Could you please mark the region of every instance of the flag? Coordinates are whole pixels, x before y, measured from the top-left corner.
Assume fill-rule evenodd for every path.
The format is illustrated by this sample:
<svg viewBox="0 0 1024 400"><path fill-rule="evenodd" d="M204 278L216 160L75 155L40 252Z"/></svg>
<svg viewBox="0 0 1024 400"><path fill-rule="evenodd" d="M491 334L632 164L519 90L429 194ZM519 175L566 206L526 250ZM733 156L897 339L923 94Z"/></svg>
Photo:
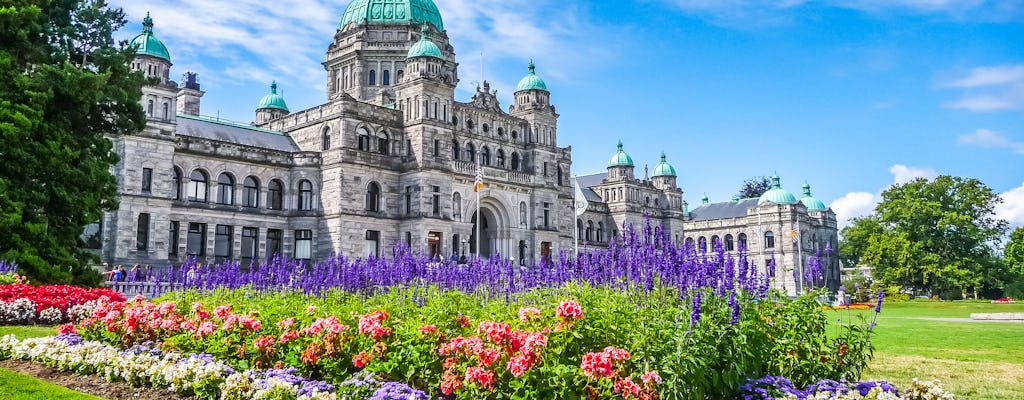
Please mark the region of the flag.
<svg viewBox="0 0 1024 400"><path fill-rule="evenodd" d="M574 207L576 216L580 216L585 212L588 207L589 203L586 199L578 180L574 179L575 181L574 203Z"/></svg>
<svg viewBox="0 0 1024 400"><path fill-rule="evenodd" d="M484 186L483 176L483 172L482 167L478 167L473 188L474 192L479 192Z"/></svg>
<svg viewBox="0 0 1024 400"><path fill-rule="evenodd" d="M796 243L800 240L799 227L798 222L794 222L791 233L791 236L794 243Z"/></svg>

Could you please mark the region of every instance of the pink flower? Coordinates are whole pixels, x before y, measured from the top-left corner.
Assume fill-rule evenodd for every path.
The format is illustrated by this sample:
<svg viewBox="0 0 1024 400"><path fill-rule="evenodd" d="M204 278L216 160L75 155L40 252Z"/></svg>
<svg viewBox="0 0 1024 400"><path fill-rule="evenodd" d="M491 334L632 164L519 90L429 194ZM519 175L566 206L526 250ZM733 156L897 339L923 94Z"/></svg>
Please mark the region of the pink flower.
<svg viewBox="0 0 1024 400"><path fill-rule="evenodd" d="M496 349L485 349L476 354L479 358L481 365L485 365L489 366L493 364L501 355L500 351Z"/></svg>
<svg viewBox="0 0 1024 400"><path fill-rule="evenodd" d="M199 337L203 337L212 333L216 328L216 326L213 322L207 321L199 325L200 326L196 329L196 333Z"/></svg>
<svg viewBox="0 0 1024 400"><path fill-rule="evenodd" d="M243 317L241 320L243 324L247 329L255 331L260 329L262 323L257 319L252 318L248 317Z"/></svg>
<svg viewBox="0 0 1024 400"><path fill-rule="evenodd" d="M655 384L659 384L663 381L657 371L652 370L646 372L642 374L641 379L645 384L649 384L652 382Z"/></svg>
<svg viewBox="0 0 1024 400"><path fill-rule="evenodd" d="M77 332L73 323L65 323L67 324L62 324L58 329L58 334L62 335L65 334L77 334Z"/></svg>
<svg viewBox="0 0 1024 400"><path fill-rule="evenodd" d="M560 303L556 310L556 316L565 318L568 320L577 320L583 318L583 311L579 303L574 300L565 300Z"/></svg>
<svg viewBox="0 0 1024 400"><path fill-rule="evenodd" d="M507 364L507 368L514 377L518 377L524 374L531 367L533 362L532 358L526 355L517 355L510 358Z"/></svg>
<svg viewBox="0 0 1024 400"><path fill-rule="evenodd" d="M418 328L419 333L423 334L424 335L429 335L437 332L437 329L435 325L429 324L427 325L423 325Z"/></svg>
<svg viewBox="0 0 1024 400"><path fill-rule="evenodd" d="M613 388L615 393L621 394L625 397L633 396L634 397L639 395L641 391L641 387L637 384L633 382L631 378L627 377L615 381Z"/></svg>
<svg viewBox="0 0 1024 400"><path fill-rule="evenodd" d="M231 309L229 305L221 305L216 307L215 308L213 314L217 317L221 319L226 319L231 313Z"/></svg>
<svg viewBox="0 0 1024 400"><path fill-rule="evenodd" d="M482 367L475 366L467 368L465 381L472 383L475 383L488 390L496 381L495 375L490 371Z"/></svg>
<svg viewBox="0 0 1024 400"><path fill-rule="evenodd" d="M313 315L315 312L317 307L310 305L306 307L306 313L309 315Z"/></svg>
<svg viewBox="0 0 1024 400"><path fill-rule="evenodd" d="M487 338L498 345L507 337L511 335L511 329L509 325L501 322L483 321L478 325L478 333L484 333Z"/></svg>
<svg viewBox="0 0 1024 400"><path fill-rule="evenodd" d="M379 340L384 337L392 335L391 329L383 326L381 323L389 318L388 313L382 310L376 310L378 311L361 316L358 325L359 333L371 336L375 340Z"/></svg>
<svg viewBox="0 0 1024 400"><path fill-rule="evenodd" d="M254 340L254 347L259 350L264 350L270 348L275 342L275 338L271 336L260 336Z"/></svg>
<svg viewBox="0 0 1024 400"><path fill-rule="evenodd" d="M296 321L294 317L291 317L284 320L279 321L276 325L282 329L288 329L292 327Z"/></svg>
<svg viewBox="0 0 1024 400"><path fill-rule="evenodd" d="M623 349L617 348L613 346L608 346L604 349L604 353L608 354L611 359L615 361L625 360L629 360L630 356L629 352Z"/></svg>
<svg viewBox="0 0 1024 400"><path fill-rule="evenodd" d="M366 366L373 358L371 354L364 351L353 356L352 361L353 365L358 368L362 368Z"/></svg>
<svg viewBox="0 0 1024 400"><path fill-rule="evenodd" d="M541 312L538 308L532 307L525 307L518 310L518 315L521 321L528 322L534 318L540 316Z"/></svg>
<svg viewBox="0 0 1024 400"><path fill-rule="evenodd" d="M198 311L204 308L200 302L192 302L191 305L191 309L194 311Z"/></svg>
<svg viewBox="0 0 1024 400"><path fill-rule="evenodd" d="M285 332L281 334L278 341L281 343L285 343L289 341L293 340L299 337L299 332L295 330L291 330Z"/></svg>
<svg viewBox="0 0 1024 400"><path fill-rule="evenodd" d="M611 360L608 354L604 352L597 353L591 352L584 355L580 366L583 371L585 376L592 378L609 377L614 375Z"/></svg>

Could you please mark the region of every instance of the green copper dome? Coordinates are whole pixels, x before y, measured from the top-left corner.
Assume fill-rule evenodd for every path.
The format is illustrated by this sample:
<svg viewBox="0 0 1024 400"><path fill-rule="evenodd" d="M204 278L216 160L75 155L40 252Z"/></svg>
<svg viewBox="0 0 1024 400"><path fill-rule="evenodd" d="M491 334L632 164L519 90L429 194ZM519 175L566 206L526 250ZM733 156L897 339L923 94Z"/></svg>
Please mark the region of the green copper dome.
<svg viewBox="0 0 1024 400"><path fill-rule="evenodd" d="M608 163L608 167L623 166L634 166L633 161L627 153L623 151L623 145L620 140L617 146L617 151L610 159Z"/></svg>
<svg viewBox="0 0 1024 400"><path fill-rule="evenodd" d="M407 58L411 58L423 56L432 57L440 59L443 59L443 55L438 46L429 39L429 28L425 23L421 29L421 39L413 45L409 50L407 54Z"/></svg>
<svg viewBox="0 0 1024 400"><path fill-rule="evenodd" d="M339 24L342 29L348 24L353 22L358 24L365 20L370 23L413 23L417 24L430 23L439 31L445 31L441 16L435 4L430 0L352 0L347 7Z"/></svg>
<svg viewBox="0 0 1024 400"><path fill-rule="evenodd" d="M544 81L540 77L535 74L535 66L532 59L528 65L529 73L519 81L516 91L531 90L541 90L548 91L547 87Z"/></svg>
<svg viewBox="0 0 1024 400"><path fill-rule="evenodd" d="M780 187L780 177L777 175L772 175L772 188L761 195L758 201L759 205L769 201L776 204L793 204L797 202L795 196L791 193Z"/></svg>
<svg viewBox="0 0 1024 400"><path fill-rule="evenodd" d="M143 20L143 28L142 32L131 40L128 46L136 48L136 55L146 55L163 59L170 62L169 52L163 43L153 35L153 22L148 12L147 15Z"/></svg>
<svg viewBox="0 0 1024 400"><path fill-rule="evenodd" d="M661 155L661 160L654 170L652 177L658 177L662 176L675 177L677 176L675 169L666 161L666 156L663 151Z"/></svg>
<svg viewBox="0 0 1024 400"><path fill-rule="evenodd" d="M811 195L810 188L809 184L805 183L803 186L803 197L799 200L807 207L808 211L825 211L826 207L822 201L816 198Z"/></svg>
<svg viewBox="0 0 1024 400"><path fill-rule="evenodd" d="M270 108L279 109L283 110L287 112L288 108L285 101L282 96L277 94L277 86L276 81L271 84L271 93L263 97L259 104L258 109Z"/></svg>

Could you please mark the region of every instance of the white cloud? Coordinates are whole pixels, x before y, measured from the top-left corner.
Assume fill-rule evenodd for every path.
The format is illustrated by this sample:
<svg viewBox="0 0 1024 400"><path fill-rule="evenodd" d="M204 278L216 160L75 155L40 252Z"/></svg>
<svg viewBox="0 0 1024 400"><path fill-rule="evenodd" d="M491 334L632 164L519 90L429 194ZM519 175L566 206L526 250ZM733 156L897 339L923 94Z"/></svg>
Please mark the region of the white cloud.
<svg viewBox="0 0 1024 400"><path fill-rule="evenodd" d="M979 129L971 133L962 135L957 138L958 144L963 145L991 148L1007 148L1017 154L1024 154L1024 141L1016 141L999 132L992 131L985 129Z"/></svg>
<svg viewBox="0 0 1024 400"><path fill-rule="evenodd" d="M962 109L974 112L986 112L1015 109L1024 109L1024 64L1017 65L1005 65L976 67L957 78L940 83L939 87L964 89L961 99L944 103L945 107L949 108Z"/></svg>
<svg viewBox="0 0 1024 400"><path fill-rule="evenodd" d="M756 28L790 20L794 14L792 10L808 4L856 10L875 15L884 16L896 13L905 13L937 16L955 20L973 20L1007 22L1015 22L1024 16L1024 5L1018 0L828 0L815 2L803 0L662 0L687 13L708 18L720 25L736 28Z"/></svg>
<svg viewBox="0 0 1024 400"><path fill-rule="evenodd" d="M1000 194L1003 202L995 207L995 213L997 218L1007 220L1013 226L1024 226L1024 183L1021 186Z"/></svg>
<svg viewBox="0 0 1024 400"><path fill-rule="evenodd" d="M887 186L874 193L866 192L850 192L832 202L830 208L836 213L839 229L849 225L850 219L870 215L881 200L881 192L890 187ZM900 164L895 164L888 169L893 176L893 181L891 185L904 184L918 178L933 179L939 174L931 168L925 167L913 167Z"/></svg>

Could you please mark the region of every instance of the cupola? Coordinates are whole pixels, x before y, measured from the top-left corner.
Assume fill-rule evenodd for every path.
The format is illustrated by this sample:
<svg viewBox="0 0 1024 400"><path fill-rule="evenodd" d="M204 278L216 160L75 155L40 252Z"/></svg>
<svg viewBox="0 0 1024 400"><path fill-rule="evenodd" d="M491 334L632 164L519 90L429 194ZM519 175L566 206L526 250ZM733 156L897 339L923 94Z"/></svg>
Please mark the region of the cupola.
<svg viewBox="0 0 1024 400"><path fill-rule="evenodd" d="M795 196L787 190L781 188L780 181L780 177L776 174L771 177L772 181L772 185L770 189L761 195L758 201L758 206L766 202L771 202L777 204L793 204L797 202Z"/></svg>
<svg viewBox="0 0 1024 400"><path fill-rule="evenodd" d="M800 200L807 208L809 212L817 212L824 211L827 209L823 202L816 198L811 195L810 186L808 183L805 183L802 188L803 188L803 196Z"/></svg>

